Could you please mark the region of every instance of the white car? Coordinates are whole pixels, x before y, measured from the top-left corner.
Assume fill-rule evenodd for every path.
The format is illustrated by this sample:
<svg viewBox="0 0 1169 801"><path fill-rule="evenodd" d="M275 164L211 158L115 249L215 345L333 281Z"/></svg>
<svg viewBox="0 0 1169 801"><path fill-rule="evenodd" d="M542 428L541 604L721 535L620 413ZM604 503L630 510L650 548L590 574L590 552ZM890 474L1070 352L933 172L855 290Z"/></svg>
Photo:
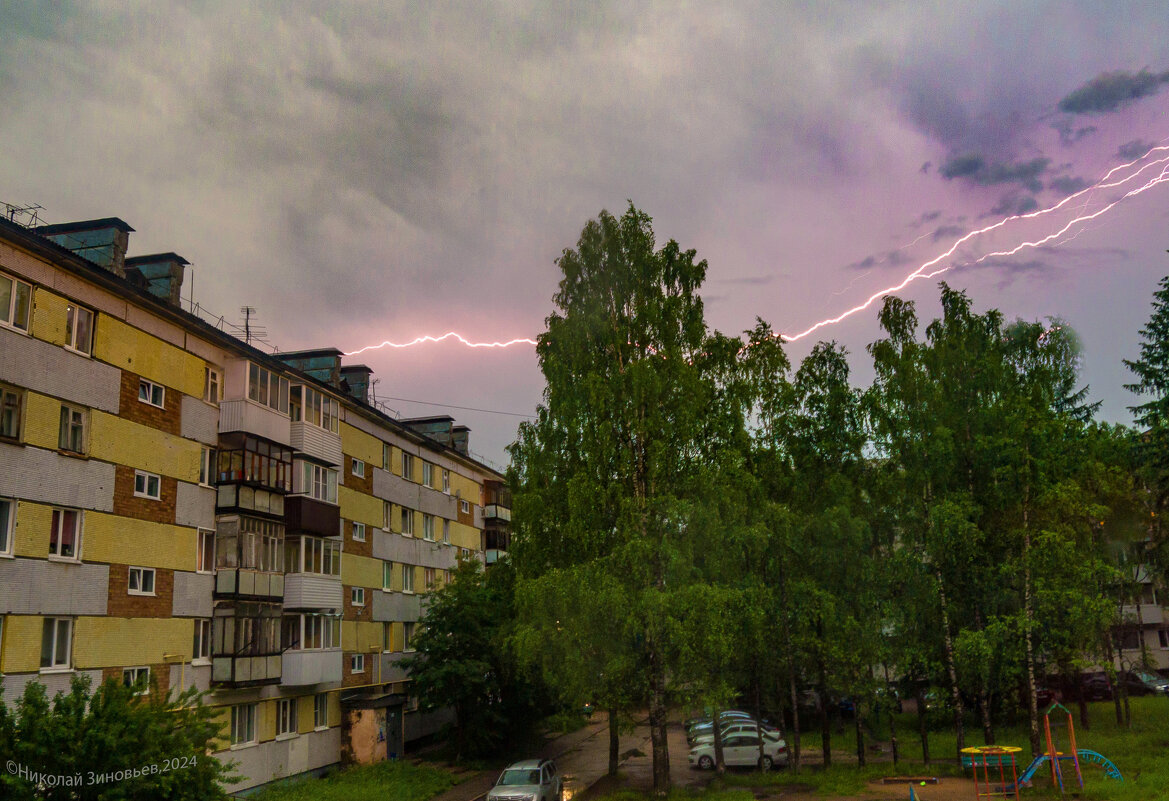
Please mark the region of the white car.
<svg viewBox="0 0 1169 801"><path fill-rule="evenodd" d="M760 767L765 771L769 770L775 765L786 765L789 760L785 740L763 737L763 757L759 755L760 738L756 734L738 734L727 737L723 743L723 751L724 763L728 766ZM691 747L689 754L689 763L692 768L711 769L715 766L715 751L713 743Z"/></svg>
<svg viewBox="0 0 1169 801"><path fill-rule="evenodd" d="M761 728L753 721L743 721L725 724L722 730L722 737L724 741L731 736L739 734L757 734ZM714 742L714 735L711 730L697 735L692 739L691 746L709 744ZM777 729L765 724L762 728L763 737L774 740L779 740L779 733Z"/></svg>
<svg viewBox="0 0 1169 801"><path fill-rule="evenodd" d="M532 759L515 763L507 767L487 795L486 801L561 801L563 795L562 778L553 760L542 760Z"/></svg>

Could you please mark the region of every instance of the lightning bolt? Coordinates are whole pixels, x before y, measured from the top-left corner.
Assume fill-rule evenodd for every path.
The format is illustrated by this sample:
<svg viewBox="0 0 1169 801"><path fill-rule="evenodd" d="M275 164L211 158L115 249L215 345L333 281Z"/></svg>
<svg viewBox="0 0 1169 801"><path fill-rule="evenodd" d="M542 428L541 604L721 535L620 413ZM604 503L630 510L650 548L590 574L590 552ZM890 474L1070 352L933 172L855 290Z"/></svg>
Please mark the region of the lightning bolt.
<svg viewBox="0 0 1169 801"><path fill-rule="evenodd" d="M425 343L437 343L449 339L453 339L470 348L505 348L518 344L528 344L534 346L538 343L534 339L526 338L517 338L504 342L472 342L453 330L437 337L427 335L418 337L408 342L396 343L387 340L379 344L366 346L354 351L343 353L347 356L357 355L366 351L380 349L388 347L398 349L408 348Z"/></svg>
<svg viewBox="0 0 1169 801"><path fill-rule="evenodd" d="M990 258L1012 256L1026 249L1037 248L1061 238L1074 228L1090 222L1107 213L1121 203L1169 180L1169 155L1162 155L1146 162L1152 154L1169 152L1169 144L1152 148L1141 157L1112 168L1100 180L1048 207L1023 214L1010 215L994 223L968 233L958 239L944 252L920 265L897 283L874 292L862 302L833 317L826 318L795 334L774 334L785 342L796 342L825 327L833 325L869 308L883 297L900 291L914 281L935 277L957 267L981 264ZM989 252L972 261L944 263L969 241L989 234L1017 220L1032 220L1054 213L1077 201L1081 201L1074 208L1078 213L1057 230L1037 240L1026 240L1006 250ZM426 343L436 343L452 339L469 348L506 348L520 344L535 346L537 342L533 338L519 337L507 341L475 342L452 330L440 336L423 335L402 343L388 341L363 347L343 355L350 356L385 348L403 349ZM1160 171L1093 212L1086 211L1091 204L1091 194L1097 191L1124 187L1159 165ZM1076 230L1058 245L1076 238L1082 230ZM1113 177L1139 164L1139 168L1129 174ZM925 234L899 250L911 247L929 234Z"/></svg>
<svg viewBox="0 0 1169 801"><path fill-rule="evenodd" d="M1144 156L1111 169L1097 183L1083 189L1046 208L1024 214L1012 215L992 224L970 232L960 238L946 251L916 268L897 284L878 290L861 303L833 317L824 319L797 334L777 334L786 342L797 341L824 327L838 323L868 308L879 299L903 289L914 280L936 277L958 265L947 264L937 269L932 269L950 257L964 244L974 238L986 235L1016 220L1033 219L1053 213L1083 196L1097 190L1121 187L1131 182L1147 170L1160 165L1160 173L1094 212L1077 215L1057 231L1036 241L1025 241L1010 249L985 254L973 263L978 264L989 258L1015 255L1025 249L1039 247L1063 235L1076 225L1088 222L1106 213L1125 200L1140 194L1169 179L1169 156L1160 157L1145 164L1129 175L1113 180L1113 176L1143 161L1156 152L1169 150L1169 146L1158 146L1149 150Z"/></svg>

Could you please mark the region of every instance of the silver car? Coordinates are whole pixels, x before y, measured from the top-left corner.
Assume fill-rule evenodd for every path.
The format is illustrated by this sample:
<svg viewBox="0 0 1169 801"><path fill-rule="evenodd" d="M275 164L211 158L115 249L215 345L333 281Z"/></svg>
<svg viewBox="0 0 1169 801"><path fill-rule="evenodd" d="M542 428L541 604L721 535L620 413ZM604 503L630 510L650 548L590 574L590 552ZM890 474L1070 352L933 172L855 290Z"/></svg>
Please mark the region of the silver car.
<svg viewBox="0 0 1169 801"><path fill-rule="evenodd" d="M746 767L760 766L765 772L775 765L787 765L788 755L785 740L763 737L763 757L759 757L760 741L758 734L738 734L727 737L723 743L723 752L724 762L727 766ZM709 769L715 767L715 751L713 743L691 747L689 754L689 763L692 768Z"/></svg>
<svg viewBox="0 0 1169 801"><path fill-rule="evenodd" d="M495 785L487 794L486 801L562 801L562 778L554 761L550 760L531 759L517 762L507 767L500 776Z"/></svg>
<svg viewBox="0 0 1169 801"><path fill-rule="evenodd" d="M729 736L740 734L756 734L762 729L763 737L774 740L779 739L778 729L764 724L761 728L753 721L744 721L725 724L721 732L724 742ZM712 731L699 734L693 738L691 745L695 746L713 743L714 735Z"/></svg>

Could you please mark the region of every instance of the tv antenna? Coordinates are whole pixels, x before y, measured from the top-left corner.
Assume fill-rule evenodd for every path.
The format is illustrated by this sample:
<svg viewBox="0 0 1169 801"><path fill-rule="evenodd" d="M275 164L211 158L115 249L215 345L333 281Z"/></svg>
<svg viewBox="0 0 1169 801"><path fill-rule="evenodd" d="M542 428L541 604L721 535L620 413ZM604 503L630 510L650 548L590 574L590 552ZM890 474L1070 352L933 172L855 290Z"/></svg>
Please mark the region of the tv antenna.
<svg viewBox="0 0 1169 801"><path fill-rule="evenodd" d="M245 342L250 345L253 339L262 340L267 334L266 330L262 327L253 324L252 319L256 314L256 308L249 306L242 306L239 311L244 315L243 327L245 338Z"/></svg>

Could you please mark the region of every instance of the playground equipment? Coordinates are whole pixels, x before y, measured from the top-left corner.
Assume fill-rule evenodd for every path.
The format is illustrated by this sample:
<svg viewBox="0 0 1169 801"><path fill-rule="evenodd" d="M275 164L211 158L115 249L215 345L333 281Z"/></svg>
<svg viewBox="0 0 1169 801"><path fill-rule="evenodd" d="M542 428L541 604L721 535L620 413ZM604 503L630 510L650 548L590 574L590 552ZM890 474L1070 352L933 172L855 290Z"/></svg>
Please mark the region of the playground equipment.
<svg viewBox="0 0 1169 801"><path fill-rule="evenodd" d="M1023 749L1013 746L1004 746L990 745L970 747L962 749L964 764L968 755L973 771L976 801L987 799L1018 799L1019 780L1016 773L1015 755ZM993 777L992 768L998 768L997 782Z"/></svg>
<svg viewBox="0 0 1169 801"><path fill-rule="evenodd" d="M995 798L1018 798L1018 788L1031 786L1035 775L1045 763L1049 765L1052 777L1052 786L1057 786L1062 794L1064 790L1063 763L1069 762L1073 764L1077 781L1083 787L1081 763L1099 764L1108 778L1124 781L1119 768L1107 758L1097 752L1076 747L1073 714L1059 703L1053 703L1044 714L1044 724L1046 751L1038 756L1016 778L1014 756L1021 748L1006 746L984 746L963 749L963 765L973 767L977 800ZM1066 754L1058 750L1052 732L1051 715L1057 708L1066 714L1070 751ZM990 767L999 767L999 782L992 785ZM1010 768L1010 781L1006 780L1008 764ZM979 768L983 769L980 783Z"/></svg>

